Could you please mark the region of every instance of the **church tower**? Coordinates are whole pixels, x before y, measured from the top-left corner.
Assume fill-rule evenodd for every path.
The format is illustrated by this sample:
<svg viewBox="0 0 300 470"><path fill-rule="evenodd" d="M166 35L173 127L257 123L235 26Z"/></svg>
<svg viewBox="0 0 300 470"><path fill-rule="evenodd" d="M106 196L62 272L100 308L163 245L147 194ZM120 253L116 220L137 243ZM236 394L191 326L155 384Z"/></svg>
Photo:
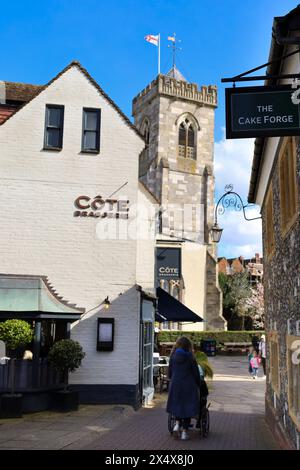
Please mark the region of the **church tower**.
<svg viewBox="0 0 300 470"><path fill-rule="evenodd" d="M221 296L217 279L217 265L214 253L215 249L210 240L209 231L213 224L214 208L214 171L213 167L214 149L214 113L217 106L217 89L214 85L198 87L196 83L189 83L175 66L165 75L161 74L133 99L133 113L135 125L145 137L146 147L140 157L139 178L157 198L160 205L160 220L157 238L157 252L180 249L180 278L162 277L157 279L157 283L206 321L191 325L181 325L181 329L224 329L226 323L221 314ZM171 325L175 330L178 325Z"/></svg>

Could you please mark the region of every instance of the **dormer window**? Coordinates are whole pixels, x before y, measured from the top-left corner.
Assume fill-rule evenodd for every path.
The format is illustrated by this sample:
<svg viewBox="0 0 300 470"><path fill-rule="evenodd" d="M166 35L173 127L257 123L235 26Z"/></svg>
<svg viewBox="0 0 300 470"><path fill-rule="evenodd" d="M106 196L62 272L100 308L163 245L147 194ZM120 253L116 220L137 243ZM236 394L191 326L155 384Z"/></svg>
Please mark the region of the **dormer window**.
<svg viewBox="0 0 300 470"><path fill-rule="evenodd" d="M179 128L178 152L179 157L185 158L192 159L196 160L196 134L194 126L190 120L186 118L185 120L180 123Z"/></svg>

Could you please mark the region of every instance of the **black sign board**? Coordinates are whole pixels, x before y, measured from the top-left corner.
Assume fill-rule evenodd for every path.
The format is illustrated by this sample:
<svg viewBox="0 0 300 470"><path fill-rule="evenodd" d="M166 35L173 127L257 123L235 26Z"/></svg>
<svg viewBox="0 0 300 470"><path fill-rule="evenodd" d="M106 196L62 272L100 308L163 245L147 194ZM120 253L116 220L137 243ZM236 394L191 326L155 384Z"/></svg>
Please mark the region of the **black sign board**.
<svg viewBox="0 0 300 470"><path fill-rule="evenodd" d="M98 318L97 325L97 348L96 346L97 351L111 351L113 350L114 342L114 318Z"/></svg>
<svg viewBox="0 0 300 470"><path fill-rule="evenodd" d="M164 279L181 279L181 252L180 248L157 248L157 258L156 262L157 268L157 280Z"/></svg>
<svg viewBox="0 0 300 470"><path fill-rule="evenodd" d="M271 87L264 86L258 87L247 87L226 89L226 138L230 139L235 138L268 137L294 135L300 135L300 109L299 104L292 103L292 95L295 90L289 85L279 85L281 86Z"/></svg>

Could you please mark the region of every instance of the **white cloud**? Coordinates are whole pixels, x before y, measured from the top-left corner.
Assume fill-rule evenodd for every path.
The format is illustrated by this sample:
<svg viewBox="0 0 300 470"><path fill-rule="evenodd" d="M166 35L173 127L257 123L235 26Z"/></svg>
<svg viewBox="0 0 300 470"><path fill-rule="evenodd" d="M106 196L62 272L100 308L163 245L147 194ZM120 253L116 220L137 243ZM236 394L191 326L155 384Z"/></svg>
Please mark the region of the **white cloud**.
<svg viewBox="0 0 300 470"><path fill-rule="evenodd" d="M251 171L252 162L254 147L254 139L233 139L227 140L225 137L225 130L223 127L223 137L220 141L215 143L214 151L215 155L215 166L216 188L216 193L222 195L226 184L230 183L234 185L234 190L240 194L242 198L246 203L248 193Z"/></svg>
<svg viewBox="0 0 300 470"><path fill-rule="evenodd" d="M224 193L225 184L232 183L235 189L232 189L240 195L244 205L247 205L247 200L253 155L254 145L254 139L246 139L226 140L224 136L220 141L215 143L215 166L216 188L216 202ZM248 221L244 220L243 211L238 211L226 209L223 215L218 215L218 223L223 229L222 237L218 247L218 256L237 257L241 255L247 258L252 258L256 252L262 254L261 229L261 220ZM259 212L260 208L257 206L251 206L245 209L246 217L250 218L259 217Z"/></svg>

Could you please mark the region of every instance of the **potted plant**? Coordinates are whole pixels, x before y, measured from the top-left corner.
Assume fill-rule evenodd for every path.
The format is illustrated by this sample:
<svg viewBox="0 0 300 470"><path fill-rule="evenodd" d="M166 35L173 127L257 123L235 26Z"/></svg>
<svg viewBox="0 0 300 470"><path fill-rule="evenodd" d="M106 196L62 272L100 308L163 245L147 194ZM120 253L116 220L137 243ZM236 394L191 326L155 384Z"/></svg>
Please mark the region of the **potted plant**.
<svg viewBox="0 0 300 470"><path fill-rule="evenodd" d="M1 397L1 404L0 413L2 418L13 418L22 416L22 394L18 393L15 393L15 363L18 349L23 346L31 342L33 338L33 331L30 325L25 320L11 319L0 323L0 339L5 343L7 350L9 350L10 357L9 370L10 374L11 390L10 394L3 394Z"/></svg>
<svg viewBox="0 0 300 470"><path fill-rule="evenodd" d="M48 360L52 365L62 376L64 384L64 389L53 393L53 408L59 411L70 411L78 409L79 399L78 392L69 390L68 383L68 376L69 372L72 372L79 368L85 355L80 344L76 341L69 339L65 339L55 342L48 354Z"/></svg>

